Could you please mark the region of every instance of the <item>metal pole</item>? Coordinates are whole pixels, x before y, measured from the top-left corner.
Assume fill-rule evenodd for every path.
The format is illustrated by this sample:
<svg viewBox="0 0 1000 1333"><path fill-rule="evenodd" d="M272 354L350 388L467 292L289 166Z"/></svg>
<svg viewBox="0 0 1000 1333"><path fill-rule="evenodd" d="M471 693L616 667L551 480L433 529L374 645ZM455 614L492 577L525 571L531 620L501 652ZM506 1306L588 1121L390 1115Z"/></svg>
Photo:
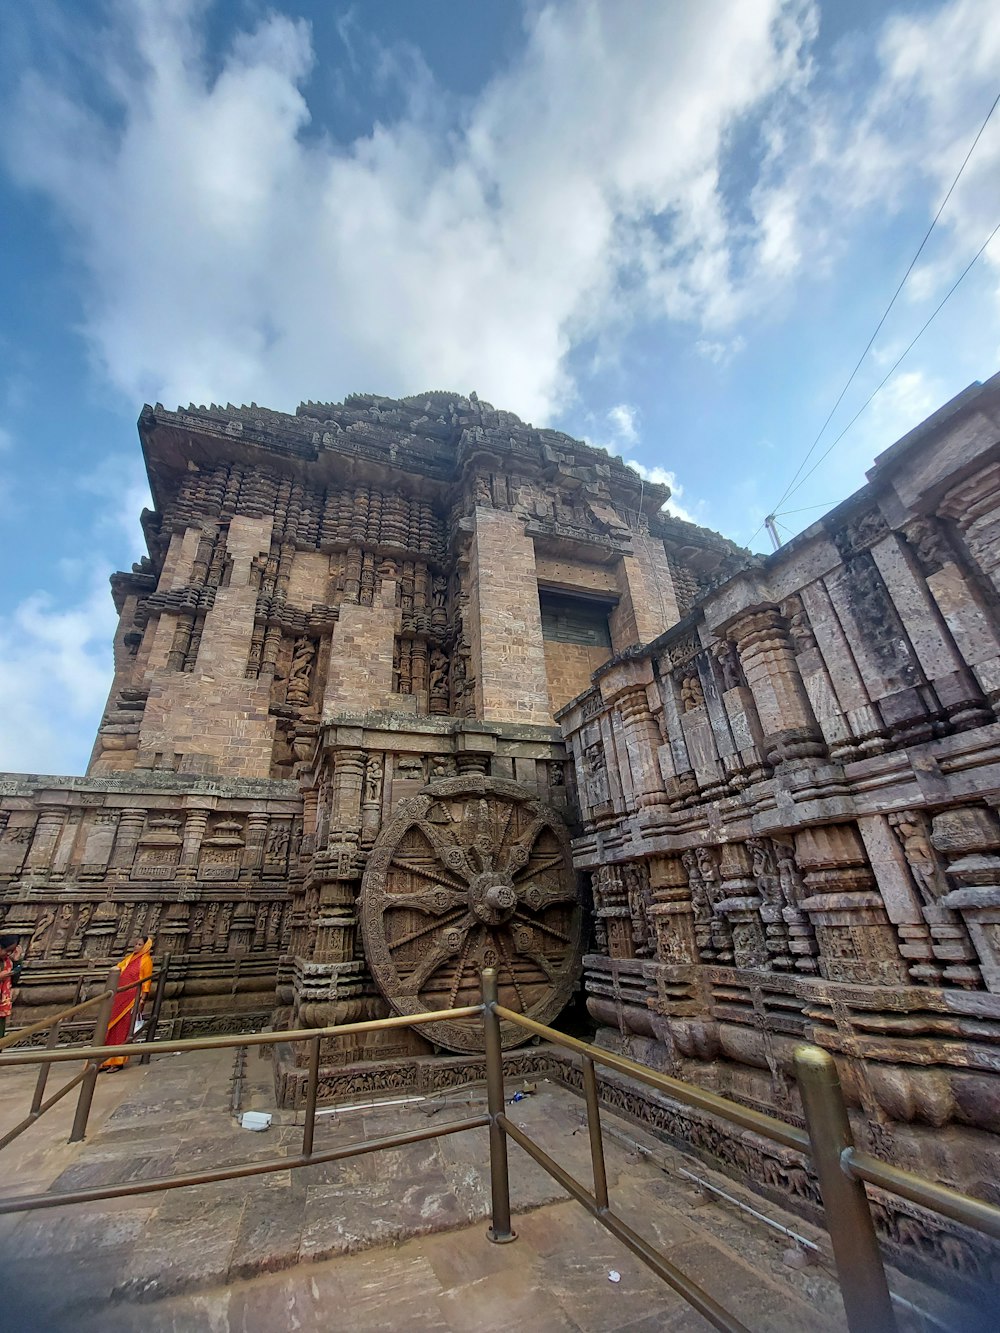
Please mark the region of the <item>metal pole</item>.
<svg viewBox="0 0 1000 1333"><path fill-rule="evenodd" d="M493 967L482 970L482 987L488 1110L489 1116L491 1192L492 1198L492 1225L487 1233L489 1240L495 1243L506 1243L514 1240L516 1233L511 1229L508 1166L506 1135L499 1120L504 1111L504 1088L500 1022L494 1008L498 1001L497 973Z"/></svg>
<svg viewBox="0 0 1000 1333"><path fill-rule="evenodd" d="M764 520L764 524L772 541L774 550L777 551L781 546L781 541L776 528L773 515L768 515Z"/></svg>
<svg viewBox="0 0 1000 1333"><path fill-rule="evenodd" d="M835 1062L829 1053L815 1046L799 1045L794 1051L794 1064L802 1098L811 1145L849 1329L854 1333L898 1333L864 1183L849 1176L842 1167L842 1154L855 1146Z"/></svg>
<svg viewBox="0 0 1000 1333"><path fill-rule="evenodd" d="M172 954L166 953L163 958L155 992L153 1005L145 1038L147 1044L152 1043L155 1038L164 997L169 966ZM151 1051L147 1050L139 1059L138 1064L147 1065L151 1058Z"/></svg>
<svg viewBox="0 0 1000 1333"><path fill-rule="evenodd" d="M40 1110L44 1096L49 1071L52 1066L48 1063L44 1063L40 1066L29 1114L34 1119L40 1114ZM53 1049L58 1043L62 1019L58 1019L53 1025L46 1045L48 1049Z"/></svg>
<svg viewBox="0 0 1000 1333"><path fill-rule="evenodd" d="M317 1036L310 1040L309 1064L302 1148L302 1157L310 1157L313 1151L320 1058L321 1039Z"/></svg>
<svg viewBox="0 0 1000 1333"><path fill-rule="evenodd" d="M96 1057L88 1063L85 1077L82 1082L70 1137L69 1143L82 1141L86 1135L87 1125L100 1065L100 1061ZM106 1039L119 975L118 968L112 968L106 983L107 991L98 1011L92 1040L95 1047L103 1045Z"/></svg>
<svg viewBox="0 0 1000 1333"><path fill-rule="evenodd" d="M609 1205L608 1190L596 1075L593 1060L586 1056L582 1062L584 1091L587 1111L587 1119L593 1170L595 1199L599 1209L607 1209Z"/></svg>

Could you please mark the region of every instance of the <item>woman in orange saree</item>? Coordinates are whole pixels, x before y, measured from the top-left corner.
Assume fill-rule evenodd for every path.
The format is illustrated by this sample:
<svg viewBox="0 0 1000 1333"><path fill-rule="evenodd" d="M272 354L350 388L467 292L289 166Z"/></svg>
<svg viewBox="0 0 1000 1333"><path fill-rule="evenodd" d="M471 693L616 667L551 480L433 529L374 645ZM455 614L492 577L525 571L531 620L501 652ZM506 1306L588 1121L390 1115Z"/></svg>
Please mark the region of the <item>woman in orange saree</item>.
<svg viewBox="0 0 1000 1333"><path fill-rule="evenodd" d="M144 940L137 938L132 945L131 951L118 964L119 977L117 990L113 1000L105 1046L115 1046L127 1043L133 1031L133 1011L137 1005L140 1014L144 998L150 988L150 979L153 970L152 953L153 943L151 937ZM128 1062L128 1057L112 1056L103 1062L101 1069L107 1071L122 1069Z"/></svg>

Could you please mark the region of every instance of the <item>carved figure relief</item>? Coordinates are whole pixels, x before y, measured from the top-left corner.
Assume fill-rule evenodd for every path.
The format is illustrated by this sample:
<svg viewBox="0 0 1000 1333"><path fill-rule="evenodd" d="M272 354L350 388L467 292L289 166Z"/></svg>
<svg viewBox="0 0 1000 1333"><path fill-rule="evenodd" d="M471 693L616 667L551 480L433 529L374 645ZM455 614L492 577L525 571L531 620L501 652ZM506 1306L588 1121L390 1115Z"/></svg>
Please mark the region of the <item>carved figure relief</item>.
<svg viewBox="0 0 1000 1333"><path fill-rule="evenodd" d="M816 647L816 642L807 613L800 597L796 595L787 599L782 606L782 612L789 621L789 635L792 641L794 652L798 655Z"/></svg>
<svg viewBox="0 0 1000 1333"><path fill-rule="evenodd" d="M704 706L704 695L700 680L695 671L689 671L681 677L680 686L680 698L682 710L686 712Z"/></svg>
<svg viewBox="0 0 1000 1333"><path fill-rule="evenodd" d="M286 702L293 705L306 705L309 701L311 672L316 649L311 639L303 636L297 639L294 643L286 690Z"/></svg>
<svg viewBox="0 0 1000 1333"><path fill-rule="evenodd" d="M931 844L927 817L918 812L910 810L889 814L889 821L901 845L921 899L925 906L935 906L942 895L949 890L937 854Z"/></svg>
<svg viewBox="0 0 1000 1333"><path fill-rule="evenodd" d="M714 652L723 680L723 689L727 691L742 686L744 682L735 645L727 640L723 640L716 644Z"/></svg>

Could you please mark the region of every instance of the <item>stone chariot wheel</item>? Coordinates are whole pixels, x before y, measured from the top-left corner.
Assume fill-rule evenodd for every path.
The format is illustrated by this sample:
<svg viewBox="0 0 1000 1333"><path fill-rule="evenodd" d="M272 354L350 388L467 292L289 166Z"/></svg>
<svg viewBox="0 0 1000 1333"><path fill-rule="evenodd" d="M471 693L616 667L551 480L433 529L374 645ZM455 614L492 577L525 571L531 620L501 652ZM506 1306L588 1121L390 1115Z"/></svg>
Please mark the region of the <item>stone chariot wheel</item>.
<svg viewBox="0 0 1000 1333"><path fill-rule="evenodd" d="M437 781L400 803L375 842L361 886L360 915L365 954L376 983L394 1010L401 1015L478 1003L481 968L496 967L501 1003L546 1024L555 1018L569 1000L580 966L583 918L565 827L556 813L517 783L477 775ZM434 1044L459 1052L483 1049L483 1023L479 1018L447 1021L421 1031ZM503 1046L521 1045L530 1035L512 1023L502 1023Z"/></svg>

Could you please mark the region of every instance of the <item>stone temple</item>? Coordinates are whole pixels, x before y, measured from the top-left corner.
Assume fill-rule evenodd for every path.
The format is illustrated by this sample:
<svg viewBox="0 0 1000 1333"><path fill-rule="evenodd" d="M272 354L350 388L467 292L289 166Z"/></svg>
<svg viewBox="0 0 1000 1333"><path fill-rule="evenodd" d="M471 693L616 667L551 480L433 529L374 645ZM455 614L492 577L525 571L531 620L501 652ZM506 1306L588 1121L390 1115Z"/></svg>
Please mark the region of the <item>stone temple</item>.
<svg viewBox="0 0 1000 1333"><path fill-rule="evenodd" d="M144 408L138 424L155 507L141 516L150 555L111 582L119 614L114 681L86 778L4 774L0 780L0 913L29 951L15 1024L71 1003L81 971L106 967L137 933L152 934L171 971L161 1035L186 1036L274 1025L310 1027L475 1002L482 966L499 968L502 1001L546 1022L568 1023L634 1058L801 1124L790 1053L804 1039L835 1052L861 1142L889 1160L1000 1203L995 1167L1000 1102L1000 377L969 389L878 457L863 489L766 560L662 511L667 495L604 452L454 393L302 404L293 415L251 407ZM478 1025L454 1020L426 1039L401 1029L323 1041L321 1095L326 1100L454 1087L482 1075ZM815 1180L784 1151L608 1074L604 1100L781 1202L808 1212L819 1203ZM888 1197L875 1205L884 1240L972 1278L999 1271L1000 1255L983 1236ZM510 1071L579 1079L561 1055L508 1032ZM276 1095L288 1106L301 1099L305 1073L289 1050L275 1060Z"/></svg>

